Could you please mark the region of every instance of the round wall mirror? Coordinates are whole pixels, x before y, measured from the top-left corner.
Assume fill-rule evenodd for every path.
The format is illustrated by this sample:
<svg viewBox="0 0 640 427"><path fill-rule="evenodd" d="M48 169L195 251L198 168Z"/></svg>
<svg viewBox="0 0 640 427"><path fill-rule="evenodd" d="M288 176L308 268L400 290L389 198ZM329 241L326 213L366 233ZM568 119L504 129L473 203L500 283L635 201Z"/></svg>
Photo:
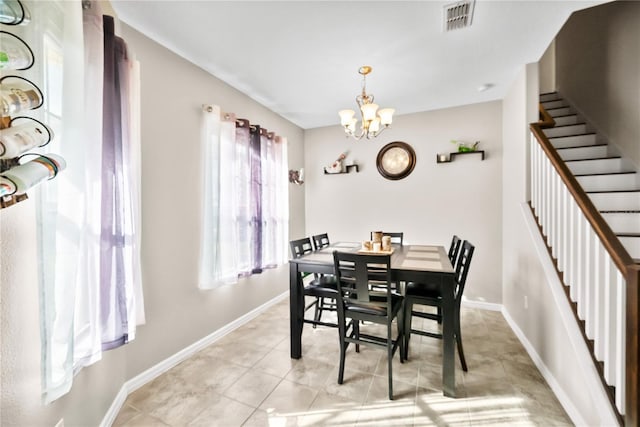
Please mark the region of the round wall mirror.
<svg viewBox="0 0 640 427"><path fill-rule="evenodd" d="M414 151L410 145L404 142L399 141L395 141L384 146L378 153L376 162L379 173L384 177L391 180L397 180L402 179L409 175L414 169L416 162L416 156Z"/></svg>

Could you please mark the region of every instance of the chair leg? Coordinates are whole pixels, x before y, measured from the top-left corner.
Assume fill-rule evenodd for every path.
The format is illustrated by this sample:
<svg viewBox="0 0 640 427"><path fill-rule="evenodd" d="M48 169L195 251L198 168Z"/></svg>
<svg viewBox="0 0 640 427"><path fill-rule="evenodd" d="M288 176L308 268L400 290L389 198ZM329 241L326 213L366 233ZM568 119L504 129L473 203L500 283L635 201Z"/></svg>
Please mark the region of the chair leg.
<svg viewBox="0 0 640 427"><path fill-rule="evenodd" d="M393 393L392 372L393 350L393 343L391 331L391 325L389 322L387 325L387 350L388 356L387 354L388 364L388 386L389 400L393 400Z"/></svg>
<svg viewBox="0 0 640 427"><path fill-rule="evenodd" d="M355 319L353 319L353 329L354 337L357 339L359 339L359 327L360 321ZM355 345L355 349L356 353L359 353L360 351L360 346L357 342Z"/></svg>
<svg viewBox="0 0 640 427"><path fill-rule="evenodd" d="M340 345L340 362L339 367L338 384L343 384L344 372L345 365L346 351L346 344L342 338Z"/></svg>
<svg viewBox="0 0 640 427"><path fill-rule="evenodd" d="M398 316L397 319L397 325L398 333L397 340L399 348L400 358L400 363L404 363L405 360L404 355L404 320L403 316ZM402 310L400 313L403 314Z"/></svg>
<svg viewBox="0 0 640 427"><path fill-rule="evenodd" d="M467 372L468 371L466 362L463 350L460 325L459 310L456 314L455 323L455 332L458 352L461 364L463 371Z"/></svg>
<svg viewBox="0 0 640 427"><path fill-rule="evenodd" d="M404 337L404 344L403 348L404 354L404 360L408 360L409 341L411 336L412 312L413 307L413 303L409 298L405 298L404 304L405 304L403 316L404 330L403 339Z"/></svg>
<svg viewBox="0 0 640 427"><path fill-rule="evenodd" d="M339 319L338 322L339 335L340 355L339 371L338 378L338 384L343 384L344 370L345 365L346 349L347 344L345 338L348 328L345 318Z"/></svg>
<svg viewBox="0 0 640 427"><path fill-rule="evenodd" d="M317 322L320 320L322 308L321 310L321 304L324 298L316 297L316 301L314 315L314 321ZM315 329L317 325L313 323L313 328Z"/></svg>

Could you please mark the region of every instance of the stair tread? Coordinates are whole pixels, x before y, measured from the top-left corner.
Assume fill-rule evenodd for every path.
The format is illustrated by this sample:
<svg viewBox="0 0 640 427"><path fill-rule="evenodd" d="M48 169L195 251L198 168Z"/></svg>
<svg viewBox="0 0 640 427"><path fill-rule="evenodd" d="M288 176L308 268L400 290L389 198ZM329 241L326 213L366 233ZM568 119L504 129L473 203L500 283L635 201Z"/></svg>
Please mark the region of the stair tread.
<svg viewBox="0 0 640 427"><path fill-rule="evenodd" d="M576 123L561 125L556 125L550 128L548 128L549 130L552 129L556 129L566 127L575 126L586 125L586 123L584 122L578 122L580 123ZM556 116L555 118L557 118Z"/></svg>
<svg viewBox="0 0 640 427"><path fill-rule="evenodd" d="M595 132L588 132L586 133L580 133L568 135L556 136L552 137L548 137L548 139L557 139L571 137L580 136L597 135L597 133Z"/></svg>
<svg viewBox="0 0 640 427"><path fill-rule="evenodd" d="M635 192L640 192L640 189L625 189L623 190L596 190L586 191L587 194L594 193L616 193Z"/></svg>
<svg viewBox="0 0 640 427"><path fill-rule="evenodd" d="M540 93L539 96L550 95L554 94L558 94L558 92L556 91L551 91L553 92Z"/></svg>
<svg viewBox="0 0 640 427"><path fill-rule="evenodd" d="M640 210L600 210L602 211L598 211L602 214L612 214L616 213L623 214L633 214L640 213Z"/></svg>
<svg viewBox="0 0 640 427"><path fill-rule="evenodd" d="M640 233L630 233L624 232L622 233L616 233L616 236L621 237L640 237Z"/></svg>
<svg viewBox="0 0 640 427"><path fill-rule="evenodd" d="M599 143L597 144L593 144L581 145L569 147L564 147L556 148L556 150L576 149L577 148L596 147L607 146L607 144L603 143Z"/></svg>
<svg viewBox="0 0 640 427"><path fill-rule="evenodd" d="M606 172L598 173L578 174L573 175L577 177L586 176L593 176L614 175L634 174L637 172L635 171L618 171L616 172Z"/></svg>
<svg viewBox="0 0 640 427"><path fill-rule="evenodd" d="M576 113L570 113L572 114L568 114L556 116L555 115L554 119L573 116L578 116L578 114Z"/></svg>
<svg viewBox="0 0 640 427"><path fill-rule="evenodd" d="M549 111L559 109L570 108L570 106L568 105L565 106L549 108L545 108L545 110ZM555 102L553 101L546 101L549 102Z"/></svg>
<svg viewBox="0 0 640 427"><path fill-rule="evenodd" d="M620 156L607 156L605 157L596 157L592 158L580 159L566 160L565 163L574 162L592 161L597 160L619 159L623 158Z"/></svg>

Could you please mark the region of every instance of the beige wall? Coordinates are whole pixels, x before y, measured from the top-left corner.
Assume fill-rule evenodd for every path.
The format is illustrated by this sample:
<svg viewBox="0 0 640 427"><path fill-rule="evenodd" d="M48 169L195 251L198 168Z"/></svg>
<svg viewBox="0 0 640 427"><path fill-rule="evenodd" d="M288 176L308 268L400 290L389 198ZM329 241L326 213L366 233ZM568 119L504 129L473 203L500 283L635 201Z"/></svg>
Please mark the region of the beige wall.
<svg viewBox="0 0 640 427"><path fill-rule="evenodd" d="M555 38L548 47L538 63L539 67L539 90L541 94L548 93L556 91L556 57Z"/></svg>
<svg viewBox="0 0 640 427"><path fill-rule="evenodd" d="M575 104L592 124L638 166L640 166L640 2L632 1L617 1L574 13L557 36L556 43L557 82L559 91Z"/></svg>
<svg viewBox="0 0 640 427"><path fill-rule="evenodd" d="M136 52L141 63L142 99L143 223L142 261L148 324L140 329L139 337L127 350L127 373L130 378L288 289L288 269L284 268L254 276L234 286L211 291L202 291L197 288L198 247L200 234L199 131L202 103L219 104L224 111L233 112L288 138L290 165L303 165L303 131L299 128L161 46L151 41L134 30L124 26L124 37ZM297 213L304 200L304 189L290 185L292 200L290 215L290 235L297 235L304 229L304 216Z"/></svg>
<svg viewBox="0 0 640 427"><path fill-rule="evenodd" d="M527 272L527 268L523 264L523 258L520 253L522 246L530 240L523 225L520 204L528 200L527 191L527 175L529 137L528 124L536 120L536 116L531 116L528 110L527 99L527 78L532 79L534 73L537 80L537 72L530 67L521 71L503 101L503 133L504 149L502 198L503 236L510 236L503 240L502 252L503 260L503 274L502 281L503 305L510 311L514 310L520 313L524 306L524 299L528 292L528 279L523 281L521 276Z"/></svg>
<svg viewBox="0 0 640 427"><path fill-rule="evenodd" d="M476 249L465 292L466 297L472 300L495 303L501 303L500 271L502 267L501 256L501 214L502 126L500 101L399 116L394 119L393 126L376 139L356 141L346 138L339 125L305 131L305 169L307 177L306 220L306 234L328 232L331 239L360 241L367 238L371 230L404 231L407 243L432 243L448 246L454 233L476 245ZM386 143L397 140L409 143L416 151L417 163L413 173L403 180L391 181L383 178L376 169L376 154ZM459 157L450 163L436 164L436 153L454 151L456 147L450 143L451 139L470 141L481 140L480 147L486 151L487 159L481 162L479 154ZM340 175L323 175L323 167L334 161L345 150L351 151L347 159L359 164L360 172Z"/></svg>
<svg viewBox="0 0 640 427"><path fill-rule="evenodd" d="M142 262L147 324L138 328L138 338L127 346L105 353L103 360L80 372L70 393L47 407L40 404L40 333L36 260L36 225L33 199L0 211L1 322L2 343L1 347L2 401L0 424L4 426L53 426L63 416L67 426L94 426L100 423L124 382L278 295L288 290L287 267L269 271L233 286L211 291L200 291L197 287L200 194L199 127L202 103L213 103L289 138L289 164L299 168L303 163L304 155L302 130L224 83L124 25L123 36L141 62L142 154ZM290 235L301 235L304 229L304 187L291 186Z"/></svg>

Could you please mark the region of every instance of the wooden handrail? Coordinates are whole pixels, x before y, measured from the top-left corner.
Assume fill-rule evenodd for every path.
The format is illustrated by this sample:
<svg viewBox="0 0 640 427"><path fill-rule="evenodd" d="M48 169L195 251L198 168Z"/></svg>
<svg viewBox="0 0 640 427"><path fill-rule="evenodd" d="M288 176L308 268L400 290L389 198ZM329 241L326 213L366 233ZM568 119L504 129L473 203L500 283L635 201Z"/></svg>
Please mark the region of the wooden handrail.
<svg viewBox="0 0 640 427"><path fill-rule="evenodd" d="M633 265L634 261L598 211L559 155L546 136L543 132L539 123L531 123L530 128L555 169L589 222L605 248L620 271L626 273L628 266Z"/></svg>
<svg viewBox="0 0 640 427"><path fill-rule="evenodd" d="M540 120L538 123L542 129L547 128L554 127L555 125L555 121L551 115L545 109L542 104L539 104L539 108Z"/></svg>
<svg viewBox="0 0 640 427"><path fill-rule="evenodd" d="M626 342L625 367L626 371L625 386L625 426L640 426L640 395L638 391L638 384L640 380L640 349L639 345L640 323L640 295L638 289L640 285L640 265L636 264L620 241L610 228L548 139L541 129L555 126L555 121L540 104L540 122L530 124L530 129L535 136L538 142L583 213L613 261L626 279Z"/></svg>

